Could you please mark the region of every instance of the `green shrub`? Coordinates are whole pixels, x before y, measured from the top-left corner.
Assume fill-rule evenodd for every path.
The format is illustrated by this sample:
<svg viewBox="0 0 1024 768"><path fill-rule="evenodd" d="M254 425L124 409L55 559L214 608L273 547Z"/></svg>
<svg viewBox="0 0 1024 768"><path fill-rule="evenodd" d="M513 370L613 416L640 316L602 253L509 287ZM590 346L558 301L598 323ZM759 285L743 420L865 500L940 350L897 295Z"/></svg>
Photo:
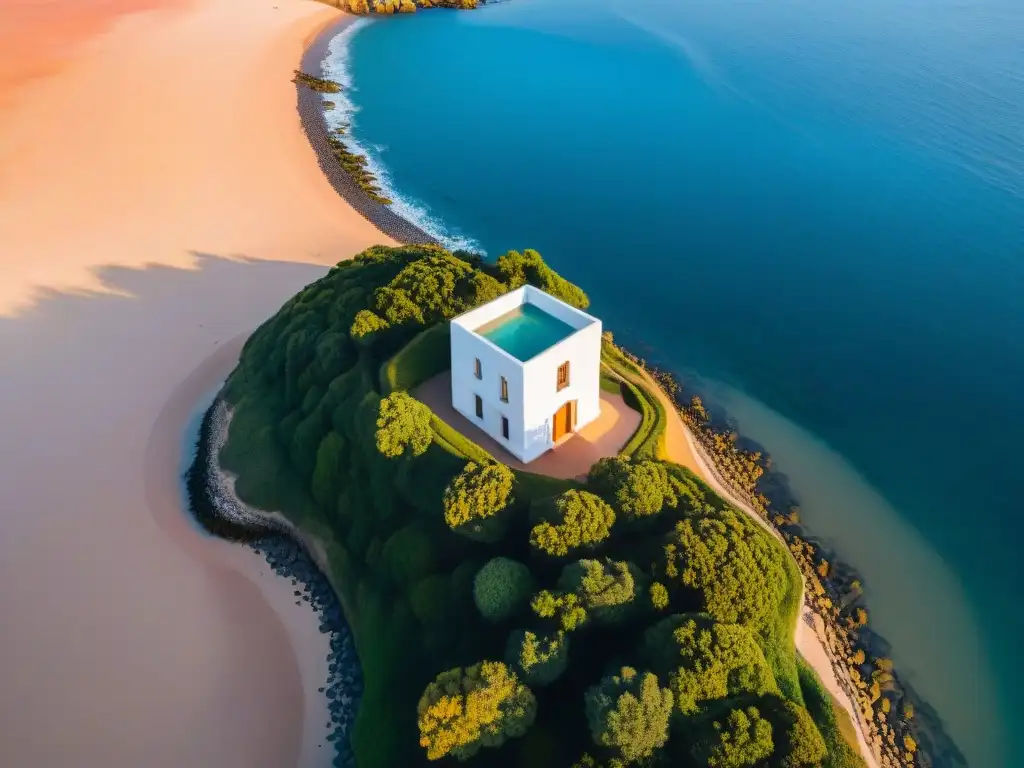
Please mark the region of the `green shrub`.
<svg viewBox="0 0 1024 768"><path fill-rule="evenodd" d="M570 632L576 630L586 622L588 617L587 612L578 595L574 593L557 593L546 590L542 590L531 599L531 607L535 614L541 618L554 619L558 629L565 632Z"/></svg>
<svg viewBox="0 0 1024 768"><path fill-rule="evenodd" d="M548 634L539 635L529 630L517 630L511 634L507 646L506 657L510 666L520 675L527 684L535 686L546 686L558 679L564 672L568 663L569 637L561 630Z"/></svg>
<svg viewBox="0 0 1024 768"><path fill-rule="evenodd" d="M732 709L725 718L707 722L692 749L693 756L697 764L715 768L743 768L762 765L775 751L771 724L763 718L756 707Z"/></svg>
<svg viewBox="0 0 1024 768"><path fill-rule="evenodd" d="M385 541L381 553L381 569L390 576L396 585L406 590L436 569L438 560L431 534L422 523L414 522L397 530Z"/></svg>
<svg viewBox="0 0 1024 768"><path fill-rule="evenodd" d="M544 263L539 253L531 249L527 249L522 252L510 251L497 258L496 267L503 279L511 290L528 283L565 302L580 309L586 309L589 305L589 298L581 289L560 276Z"/></svg>
<svg viewBox="0 0 1024 768"><path fill-rule="evenodd" d="M507 466L500 464L480 465L470 461L461 473L450 483L445 492L443 502L445 520L450 528L466 536L482 541L497 541L505 532L496 516L511 503L514 475Z"/></svg>
<svg viewBox="0 0 1024 768"><path fill-rule="evenodd" d="M651 669L668 679L679 712L688 716L696 715L711 701L748 693L755 694L777 692L776 682L760 648L751 633L742 626L717 622L705 614L678 614L661 620L645 632L641 654Z"/></svg>
<svg viewBox="0 0 1024 768"><path fill-rule="evenodd" d="M362 309L356 315L350 329L350 337L358 344L364 347L369 346L378 339L381 333L389 327L388 322L370 310Z"/></svg>
<svg viewBox="0 0 1024 768"><path fill-rule="evenodd" d="M707 612L719 621L745 624L755 628L763 627L779 610L788 590L786 563L787 554L768 533L740 513L725 509L715 517L679 520L664 546L661 564L665 581L698 593Z"/></svg>
<svg viewBox="0 0 1024 768"><path fill-rule="evenodd" d="M419 456L425 452L432 442L433 434L430 423L432 414L427 406L403 392L394 392L380 401L379 412L376 422L376 443L378 451L389 458L394 458L405 455Z"/></svg>
<svg viewBox="0 0 1024 768"><path fill-rule="evenodd" d="M649 595L652 606L655 610L661 611L667 608L670 600L668 592L664 585L659 582L652 582L649 588Z"/></svg>
<svg viewBox="0 0 1024 768"><path fill-rule="evenodd" d="M425 689L418 706L418 722L421 746L426 749L427 759L436 760L450 754L461 760L469 759L484 746L498 747L508 739L523 736L536 716L536 702L532 693L504 663L484 661L466 669L455 668L441 674Z"/></svg>
<svg viewBox="0 0 1024 768"><path fill-rule="evenodd" d="M450 624L452 618L451 605L448 594L450 587L449 578L435 574L427 577L414 585L410 593L409 601L413 613L421 624L427 627Z"/></svg>
<svg viewBox="0 0 1024 768"><path fill-rule="evenodd" d="M579 560L566 566L559 580L559 587L578 596L581 604L595 620L606 622L620 622L629 617L637 589L638 571L629 563L618 561Z"/></svg>
<svg viewBox="0 0 1024 768"><path fill-rule="evenodd" d="M553 556L564 556L581 547L592 547L608 538L615 519L614 510L597 495L584 491L569 490L559 496L554 503L553 521L543 521L532 529L530 539L531 545Z"/></svg>
<svg viewBox="0 0 1024 768"><path fill-rule="evenodd" d="M621 458L605 458L597 462L592 468L588 477L588 484L608 500L628 518L635 520L652 516L658 513L665 507L674 507L678 504L681 481L675 475L670 473L668 465L658 461L633 461Z"/></svg>
<svg viewBox="0 0 1024 768"><path fill-rule="evenodd" d="M329 509L335 504L342 488L345 474L345 467L343 462L345 445L344 440L337 432L331 431L322 440L317 450L316 459L311 484L311 492L315 500L324 508Z"/></svg>
<svg viewBox="0 0 1024 768"><path fill-rule="evenodd" d="M604 678L600 684L589 689L585 697L586 714L594 742L623 765L634 764L649 758L666 743L669 733L669 720L672 710L672 694L668 689L660 687L657 676L649 672L640 673L629 667L622 667L618 675Z"/></svg>
<svg viewBox="0 0 1024 768"><path fill-rule="evenodd" d="M489 621L500 622L512 617L527 606L535 587L533 578L528 568L520 562L504 557L490 559L476 574L473 584L473 593L474 601L481 615Z"/></svg>

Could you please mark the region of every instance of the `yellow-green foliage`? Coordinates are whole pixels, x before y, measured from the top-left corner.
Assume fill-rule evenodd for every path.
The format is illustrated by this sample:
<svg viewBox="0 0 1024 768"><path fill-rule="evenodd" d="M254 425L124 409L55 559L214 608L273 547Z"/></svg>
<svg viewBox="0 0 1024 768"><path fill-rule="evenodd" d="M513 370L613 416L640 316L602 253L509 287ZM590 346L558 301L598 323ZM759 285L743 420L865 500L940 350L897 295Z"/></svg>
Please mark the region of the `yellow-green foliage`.
<svg viewBox="0 0 1024 768"><path fill-rule="evenodd" d="M469 537L484 541L490 541L501 537L502 529L497 526L495 516L511 503L514 480L514 475L506 465L500 464L479 465L474 462L468 462L462 472L446 488L443 499L444 518L450 528Z"/></svg>
<svg viewBox="0 0 1024 768"><path fill-rule="evenodd" d="M539 253L531 249L527 249L522 252L510 251L498 258L496 266L504 281L512 290L528 283L580 309L586 309L589 305L589 299L581 289L560 276L544 263Z"/></svg>
<svg viewBox="0 0 1024 768"><path fill-rule="evenodd" d="M577 595L582 606L597 620L609 622L621 621L629 615L628 609L636 594L636 568L628 563L619 561L584 559L568 565L564 568L558 584L563 590Z"/></svg>
<svg viewBox="0 0 1024 768"><path fill-rule="evenodd" d="M474 579L473 590L474 601L482 616L492 622L498 622L508 619L527 606L534 589L534 581L528 568L520 562L504 557L498 557L490 560L478 571Z"/></svg>
<svg viewBox="0 0 1024 768"><path fill-rule="evenodd" d="M406 455L418 456L423 454L431 445L433 434L431 427L431 412L429 408L404 392L395 392L380 401L375 435L377 448L385 457L394 458Z"/></svg>
<svg viewBox="0 0 1024 768"><path fill-rule="evenodd" d="M711 724L710 732L694 745L692 751L695 761L710 768L743 768L760 765L772 755L775 749L771 724L763 718L755 706L731 710L724 719L714 720Z"/></svg>
<svg viewBox="0 0 1024 768"><path fill-rule="evenodd" d="M699 592L706 611L719 621L746 624L758 629L777 613L786 595L788 587L785 554L769 534L740 513L727 508L712 516L685 519L678 522L663 548L662 571L667 582Z"/></svg>
<svg viewBox="0 0 1024 768"><path fill-rule="evenodd" d="M504 663L485 661L466 669L456 668L440 674L425 690L418 705L418 724L420 735L420 745L426 749L428 759L436 760L450 754L461 760L469 759L483 747L498 747L508 739L524 735L536 716L536 702L532 693Z"/></svg>
<svg viewBox="0 0 1024 768"><path fill-rule="evenodd" d="M669 730L669 720L672 709L672 694L668 689L660 687L657 676L649 672L639 673L631 667L622 667L619 674L604 678L600 684L588 690L586 696L586 713L594 743L609 752L613 759L624 765L634 764L650 757L667 742Z"/></svg>
<svg viewBox="0 0 1024 768"><path fill-rule="evenodd" d="M569 638L562 629L552 633L539 635L529 630L517 630L510 635L507 652L510 664L523 678L530 685L544 686L554 682L564 672L568 662Z"/></svg>
<svg viewBox="0 0 1024 768"><path fill-rule="evenodd" d="M654 671L666 677L673 692L677 709L685 716L698 714L708 702L742 694L760 694L778 691L776 682L760 648L751 633L742 626L717 622L705 614L678 614L662 620L646 631L642 649L645 660Z"/></svg>
<svg viewBox="0 0 1024 768"><path fill-rule="evenodd" d="M531 608L539 617L555 619L558 627L563 631L568 632L574 631L584 624L588 618L586 609L582 605L579 597L574 593L563 594L544 590L534 596L531 602Z"/></svg>
<svg viewBox="0 0 1024 768"><path fill-rule="evenodd" d="M298 70L294 70L294 75L293 82L304 85L315 91L322 93L336 93L341 91L341 86L335 81L310 75L302 72Z"/></svg>
<svg viewBox="0 0 1024 768"><path fill-rule="evenodd" d="M665 586L659 582L652 582L649 588L649 595L652 605L656 610L661 611L667 608L669 604L669 595Z"/></svg>
<svg viewBox="0 0 1024 768"><path fill-rule="evenodd" d="M647 518L660 512L664 508L674 508L679 504L681 495L691 496L684 480L662 462L650 460L634 461L622 458L605 458L596 463L589 473L588 482L598 493L606 498L626 517L632 519Z"/></svg>
<svg viewBox="0 0 1024 768"><path fill-rule="evenodd" d="M553 556L566 556L574 549L596 545L607 538L615 519L614 510L597 495L581 490L569 490L558 497L554 504L554 521L542 521L531 530L530 541L533 546Z"/></svg>

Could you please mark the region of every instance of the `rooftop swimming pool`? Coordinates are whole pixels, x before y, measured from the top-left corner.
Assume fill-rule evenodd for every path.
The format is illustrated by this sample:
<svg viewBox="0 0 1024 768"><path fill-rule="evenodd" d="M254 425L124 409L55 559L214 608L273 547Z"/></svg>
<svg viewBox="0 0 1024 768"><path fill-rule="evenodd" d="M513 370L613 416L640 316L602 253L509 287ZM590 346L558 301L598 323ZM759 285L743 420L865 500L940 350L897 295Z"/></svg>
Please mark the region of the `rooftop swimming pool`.
<svg viewBox="0 0 1024 768"><path fill-rule="evenodd" d="M519 360L524 362L529 360L575 332L575 328L531 304L524 304L477 328L475 332Z"/></svg>

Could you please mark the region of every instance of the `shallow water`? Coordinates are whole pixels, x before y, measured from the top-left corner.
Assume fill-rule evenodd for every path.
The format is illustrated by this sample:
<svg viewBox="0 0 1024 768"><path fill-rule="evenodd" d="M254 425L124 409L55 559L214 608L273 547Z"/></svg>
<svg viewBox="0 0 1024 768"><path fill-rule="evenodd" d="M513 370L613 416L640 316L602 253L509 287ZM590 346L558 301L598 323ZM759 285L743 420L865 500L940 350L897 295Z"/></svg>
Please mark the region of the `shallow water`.
<svg viewBox="0 0 1024 768"><path fill-rule="evenodd" d="M973 766L1021 765L1005 734L1024 714L1015 693L1024 683L1016 652L1024 625L1017 593L1019 516L1013 489L1024 417L1024 169L1024 5L1008 0L841 4L791 0L760 4L736 0L519 0L471 14L434 13L370 23L336 46L329 67L349 65L350 103L338 119L353 119L355 139L368 149L406 211L458 245L473 244L494 256L509 248L533 247L589 292L594 311L621 340L676 371L700 374L749 434L766 444L801 496L805 520L865 574L874 627L892 642L899 667L947 720L950 733Z"/></svg>

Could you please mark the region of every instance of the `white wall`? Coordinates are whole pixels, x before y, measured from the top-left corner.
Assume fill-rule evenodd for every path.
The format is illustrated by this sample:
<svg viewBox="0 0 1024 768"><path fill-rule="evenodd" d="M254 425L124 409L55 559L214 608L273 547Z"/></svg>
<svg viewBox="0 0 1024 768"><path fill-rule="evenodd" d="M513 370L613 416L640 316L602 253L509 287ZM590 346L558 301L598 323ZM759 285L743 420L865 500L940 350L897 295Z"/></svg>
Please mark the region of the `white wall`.
<svg viewBox="0 0 1024 768"><path fill-rule="evenodd" d="M531 286L525 286L451 320L452 406L523 462L530 462L552 447L553 415L568 401L577 400L577 430L596 419L600 412L600 357L602 325L599 320L568 305ZM524 364L476 334L475 329L524 304L530 303L579 330ZM557 388L557 370L567 360L570 364L570 384L560 392ZM508 380L509 403L500 401L500 376ZM476 417L475 398L478 394L483 400L483 419ZM501 416L509 418L509 440L502 437ZM476 358L481 360L482 380L474 375Z"/></svg>
<svg viewBox="0 0 1024 768"><path fill-rule="evenodd" d="M454 408L521 460L525 460L523 385L523 364L465 328L453 323L451 329L451 359L452 403ZM509 403L500 401L500 379L502 375L508 380ZM483 419L476 417L475 404L476 394L483 399ZM509 418L509 440L502 437L501 416ZM481 361L482 379L475 378L475 358Z"/></svg>
<svg viewBox="0 0 1024 768"><path fill-rule="evenodd" d="M553 417L560 407L570 400L577 400L577 413L576 430L580 429L600 415L600 356L602 327L600 321L594 322L524 364L525 393L524 430L526 436L522 461L529 462L552 447ZM569 386L559 391L557 387L557 370L567 360L570 364Z"/></svg>

